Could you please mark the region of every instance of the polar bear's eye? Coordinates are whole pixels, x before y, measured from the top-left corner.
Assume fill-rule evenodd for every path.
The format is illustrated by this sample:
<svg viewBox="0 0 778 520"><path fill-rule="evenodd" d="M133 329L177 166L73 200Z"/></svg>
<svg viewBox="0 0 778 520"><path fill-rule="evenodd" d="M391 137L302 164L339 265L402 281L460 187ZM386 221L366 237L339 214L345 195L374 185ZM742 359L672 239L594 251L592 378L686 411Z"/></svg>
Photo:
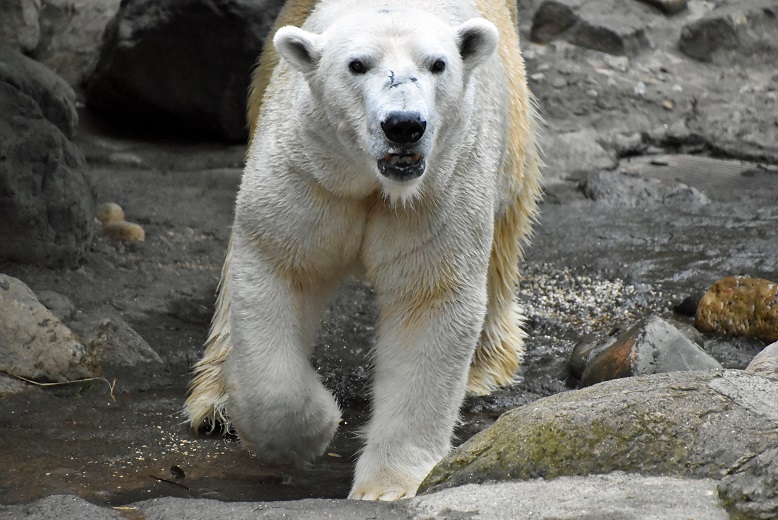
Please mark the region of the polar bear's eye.
<svg viewBox="0 0 778 520"><path fill-rule="evenodd" d="M441 59L437 59L432 65L430 69L432 73L440 73L444 71L446 67L445 61Z"/></svg>
<svg viewBox="0 0 778 520"><path fill-rule="evenodd" d="M367 72L367 67L362 60L354 59L349 64L349 69L352 73L357 74L363 74Z"/></svg>

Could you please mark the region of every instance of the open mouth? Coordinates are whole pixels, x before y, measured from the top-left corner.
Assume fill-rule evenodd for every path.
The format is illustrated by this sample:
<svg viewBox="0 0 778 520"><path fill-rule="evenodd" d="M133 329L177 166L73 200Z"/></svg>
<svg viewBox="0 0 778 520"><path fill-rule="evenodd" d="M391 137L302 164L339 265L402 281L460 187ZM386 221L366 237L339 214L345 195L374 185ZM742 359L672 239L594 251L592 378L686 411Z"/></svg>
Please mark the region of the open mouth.
<svg viewBox="0 0 778 520"><path fill-rule="evenodd" d="M391 180L398 182L406 182L420 177L424 172L426 164L423 156L419 153L413 153L411 154L388 154L378 161L378 168L380 173Z"/></svg>

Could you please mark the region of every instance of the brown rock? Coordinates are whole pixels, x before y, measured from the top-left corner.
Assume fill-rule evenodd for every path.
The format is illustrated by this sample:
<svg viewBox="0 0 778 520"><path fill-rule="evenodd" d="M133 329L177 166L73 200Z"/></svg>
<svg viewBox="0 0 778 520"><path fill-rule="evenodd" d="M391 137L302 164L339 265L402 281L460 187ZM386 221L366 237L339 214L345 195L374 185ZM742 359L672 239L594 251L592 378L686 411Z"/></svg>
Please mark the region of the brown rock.
<svg viewBox="0 0 778 520"><path fill-rule="evenodd" d="M711 332L723 335L748 336L768 341L778 341L778 284L769 280L739 276L732 276L717 281L708 291L699 303L696 318L696 325L702 332Z"/></svg>
<svg viewBox="0 0 778 520"><path fill-rule="evenodd" d="M722 366L672 325L659 317L654 316L640 321L613 341L611 345L594 357L581 376L581 386L584 387L605 381L625 377L682 371L718 369Z"/></svg>

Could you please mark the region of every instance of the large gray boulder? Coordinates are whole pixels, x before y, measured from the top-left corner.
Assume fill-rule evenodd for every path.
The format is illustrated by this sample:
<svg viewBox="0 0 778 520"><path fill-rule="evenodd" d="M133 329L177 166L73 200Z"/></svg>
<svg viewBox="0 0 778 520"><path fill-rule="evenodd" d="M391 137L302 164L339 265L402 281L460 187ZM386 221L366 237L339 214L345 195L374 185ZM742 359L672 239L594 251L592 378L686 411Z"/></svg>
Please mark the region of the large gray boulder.
<svg viewBox="0 0 778 520"><path fill-rule="evenodd" d="M179 133L194 132L232 141L244 140L247 136L245 109L251 69L256 65L265 38L283 2L278 0L126 0L107 28L98 62L88 81L86 92L87 106L111 118L133 122L147 128L167 127Z"/></svg>
<svg viewBox="0 0 778 520"><path fill-rule="evenodd" d="M51 266L76 267L85 254L92 241L95 197L92 187L84 173L86 166L81 154L59 129L46 119L34 99L9 83L0 81L0 156L0 259Z"/></svg>
<svg viewBox="0 0 778 520"><path fill-rule="evenodd" d="M21 54L10 47L0 42L0 83L6 83L10 85L35 100L43 115L61 131L67 137L71 139L78 124L78 116L76 106L76 95L72 88L60 77L45 66Z"/></svg>
<svg viewBox="0 0 778 520"><path fill-rule="evenodd" d="M778 382L739 371L677 372L609 381L581 390L554 395L504 414L493 426L475 436L454 451L434 468L422 484L421 491L434 491L464 484L491 481L519 480L622 471L651 475L684 476L719 479L730 468L764 452L778 443Z"/></svg>
<svg viewBox="0 0 778 520"><path fill-rule="evenodd" d="M0 371L33 380L57 382L93 377L99 373L99 367L90 352L68 328L37 300L33 292L23 283L17 279L0 274Z"/></svg>

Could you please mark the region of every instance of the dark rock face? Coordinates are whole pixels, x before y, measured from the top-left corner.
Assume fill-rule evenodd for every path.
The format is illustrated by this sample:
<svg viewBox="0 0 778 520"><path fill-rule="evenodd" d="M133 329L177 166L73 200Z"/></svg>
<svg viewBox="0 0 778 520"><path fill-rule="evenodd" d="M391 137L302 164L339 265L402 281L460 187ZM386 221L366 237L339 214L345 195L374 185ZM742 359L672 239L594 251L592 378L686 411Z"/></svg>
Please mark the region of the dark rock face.
<svg viewBox="0 0 778 520"><path fill-rule="evenodd" d="M587 2L580 0L547 0L537 9L532 23L531 40L540 43L546 43L560 38L573 44L614 55L634 55L651 46L645 30L645 21L641 18L642 10L650 8L623 2Z"/></svg>
<svg viewBox="0 0 778 520"><path fill-rule="evenodd" d="M8 83L0 81L0 156L0 259L54 266L76 267L92 241L95 196L91 186L84 175L85 163L80 153L58 128L46 119L34 99Z"/></svg>
<svg viewBox="0 0 778 520"><path fill-rule="evenodd" d="M247 136L245 109L251 70L258 60L263 41L282 3L278 1L220 0L213 1L191 0L130 0L122 3L119 11L106 29L99 59L88 81L86 93L88 106L114 120L128 121L152 129L161 125L175 130L179 133L197 133L232 141L244 140Z"/></svg>
<svg viewBox="0 0 778 520"><path fill-rule="evenodd" d="M773 64L778 48L778 7L772 0L761 0L748 2L735 2L721 6L702 17L684 26L679 43L679 49L692 58L724 64L745 59L752 61L766 61Z"/></svg>
<svg viewBox="0 0 778 520"><path fill-rule="evenodd" d="M78 116L75 104L76 96L72 88L61 78L45 66L22 55L6 45L0 43L0 83L6 83L17 89L34 100L45 117L56 126L66 137L71 138L78 123Z"/></svg>

